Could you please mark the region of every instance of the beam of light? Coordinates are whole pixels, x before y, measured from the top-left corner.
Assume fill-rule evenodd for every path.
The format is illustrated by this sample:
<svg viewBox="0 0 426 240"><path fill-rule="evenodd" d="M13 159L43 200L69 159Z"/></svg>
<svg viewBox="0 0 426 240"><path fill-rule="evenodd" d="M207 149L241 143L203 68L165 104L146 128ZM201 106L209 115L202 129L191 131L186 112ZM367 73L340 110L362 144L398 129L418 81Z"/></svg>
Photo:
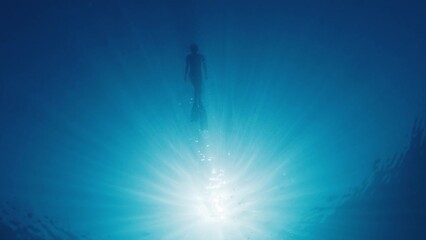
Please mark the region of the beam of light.
<svg viewBox="0 0 426 240"><path fill-rule="evenodd" d="M191 101L192 88L182 94L182 100L167 94L168 87L176 90L180 87L159 84L153 92L162 94L142 96L137 92L132 95L123 91L117 91L115 84L103 91L106 96L99 94L102 104L93 112L83 104L77 114L71 116L63 115L64 119L74 117L68 123L72 133L65 143L57 142L54 148L68 151L57 151L55 159L68 159L67 163L75 169L63 174L63 164L56 166L58 175L50 178L59 179L54 189L67 194L55 194L55 198L62 198L63 202L73 206L79 220L84 213L86 221L81 221L83 232L86 228L95 239L274 239L303 234L303 228L297 228L307 220L320 219L309 215L314 207L323 206L324 199L332 194L339 194L339 184L348 178L330 174L329 166L341 161L326 151L327 142L336 142L329 135L332 124L322 124L294 113L290 114L285 106L277 106L282 94L271 91L268 85L253 82L245 89L246 93L231 95L237 90L242 91L239 84L232 82L211 81L211 86L207 87L205 103L209 122L209 132L199 132L199 123L190 123ZM67 196L88 195L75 203ZM81 206L86 206L81 214Z"/></svg>
<svg viewBox="0 0 426 240"><path fill-rule="evenodd" d="M163 1L133 1L141 4L117 4L93 4L89 9L79 4L63 6L39 6L47 12L17 6L15 10L23 9L22 18L9 28L12 38L6 39L10 65L5 65L5 87L1 97L4 109L2 143L0 195L32 205L39 213L95 240L191 239L312 239L306 225L318 225L351 191L347 189L361 185L370 172L375 159L387 157L398 152L397 148L406 144L406 131L415 116L424 115L424 68L412 56L426 56L418 52L422 37L415 41L407 31L419 27L416 16L411 18L413 27L407 28L394 17L394 9L378 18L375 10L367 11L361 5L363 19L346 18L341 21L316 21L342 15L335 7L325 6L324 11L306 11L306 6L264 4L224 4L168 1L166 9ZM189 42L196 41L205 57L210 73L203 93L209 125L208 133L199 133L197 123L190 123L192 87L181 79ZM325 226L334 238L346 239L335 226ZM400 49L398 41L404 39L414 48ZM404 27L391 32L397 35L386 35L395 25ZM344 224L358 224L349 218ZM385 31L370 31L371 27Z"/></svg>
<svg viewBox="0 0 426 240"><path fill-rule="evenodd" d="M209 133L204 133L192 140L192 152L188 149L180 149L175 146L171 147L174 151L158 157L156 162L150 163L149 167L151 175L140 179L140 189L127 189L139 198L140 204L152 206L151 210L146 211L140 219L142 228L162 239L245 239L250 237L254 239L273 239L285 225L285 200L288 196L284 192L284 185L276 183L277 177L285 183L285 178L282 174L284 164L275 164L262 170L250 168L250 164L260 160L261 156L255 154L256 150L242 149L248 153L252 152L252 156L247 156L242 152L223 152L211 149L215 144L214 140L209 138ZM243 160L246 164L239 166ZM237 157L246 158L241 161ZM276 219L280 219L279 224Z"/></svg>
<svg viewBox="0 0 426 240"><path fill-rule="evenodd" d="M188 114L191 108L190 100L181 104L146 107L144 113L150 116L159 117L146 118L140 124L144 136L148 136L149 142L144 143L140 151L141 155L127 158L121 172L114 171L110 174L118 179L104 185L113 197L119 199L116 203L120 206L113 218L110 217L111 224L115 223L117 232L110 233L119 238L123 236L123 231L131 239L202 239L277 239L296 231L294 226L301 222L308 212L321 201L321 192L325 189L319 187L317 175L320 171L310 173L311 164L307 161L309 154L309 139L301 138L296 148L290 145L283 147L283 139L287 132L276 132L269 130L268 111L257 107L261 103L256 103L259 99L253 98L242 103L233 113L235 124L229 124L227 117L219 107L224 101L206 101L209 118L209 131L199 131L199 123L190 123ZM219 94L210 94L206 98L222 99ZM161 118L173 114L175 118ZM123 156L121 149L118 156Z"/></svg>

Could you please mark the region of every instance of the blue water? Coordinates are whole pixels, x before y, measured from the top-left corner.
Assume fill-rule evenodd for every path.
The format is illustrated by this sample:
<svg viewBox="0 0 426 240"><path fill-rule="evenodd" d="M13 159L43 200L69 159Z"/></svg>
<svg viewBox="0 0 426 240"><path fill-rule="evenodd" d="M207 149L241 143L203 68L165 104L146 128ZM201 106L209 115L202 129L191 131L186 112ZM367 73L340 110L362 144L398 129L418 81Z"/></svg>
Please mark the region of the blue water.
<svg viewBox="0 0 426 240"><path fill-rule="evenodd" d="M117 1L30 2L11 1L3 7L0 15L2 34L0 53L0 127L0 239L301 239L424 239L426 219L425 194L420 183L425 180L425 140L423 135L426 104L425 39L426 21L421 3L394 1L351 2L319 1ZM194 41L206 58L208 78L204 83L203 99L209 130L201 130L198 122L190 122L193 88L184 78L185 57Z"/></svg>

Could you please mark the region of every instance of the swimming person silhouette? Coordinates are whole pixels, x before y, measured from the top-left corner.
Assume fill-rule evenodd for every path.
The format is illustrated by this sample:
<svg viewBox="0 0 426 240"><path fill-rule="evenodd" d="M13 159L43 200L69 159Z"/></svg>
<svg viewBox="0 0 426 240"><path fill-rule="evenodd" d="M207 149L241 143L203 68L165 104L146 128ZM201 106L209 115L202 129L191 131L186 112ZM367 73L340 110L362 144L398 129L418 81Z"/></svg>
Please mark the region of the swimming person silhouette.
<svg viewBox="0 0 426 240"><path fill-rule="evenodd" d="M202 103L202 92L203 78L207 80L207 70L204 56L198 53L198 46L195 44L191 44L190 49L191 53L187 55L186 59L185 76L185 83L188 78L188 76L194 88L193 107L192 106L191 119L192 121L196 121L200 120L200 126L201 130L206 130L207 128L206 116L203 104Z"/></svg>

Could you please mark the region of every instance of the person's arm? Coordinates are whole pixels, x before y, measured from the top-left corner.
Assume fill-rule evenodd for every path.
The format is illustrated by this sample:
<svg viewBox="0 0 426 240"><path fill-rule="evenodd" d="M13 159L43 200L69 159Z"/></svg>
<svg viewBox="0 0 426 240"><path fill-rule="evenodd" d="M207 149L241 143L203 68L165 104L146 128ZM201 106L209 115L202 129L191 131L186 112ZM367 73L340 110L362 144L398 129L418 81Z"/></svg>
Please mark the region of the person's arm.
<svg viewBox="0 0 426 240"><path fill-rule="evenodd" d="M187 78L189 70L189 65L188 61L189 61L188 57L186 57L186 64L185 69L184 80L186 83L187 79Z"/></svg>
<svg viewBox="0 0 426 240"><path fill-rule="evenodd" d="M207 69L205 59L203 55L202 62L203 68L205 79L208 79L207 74Z"/></svg>

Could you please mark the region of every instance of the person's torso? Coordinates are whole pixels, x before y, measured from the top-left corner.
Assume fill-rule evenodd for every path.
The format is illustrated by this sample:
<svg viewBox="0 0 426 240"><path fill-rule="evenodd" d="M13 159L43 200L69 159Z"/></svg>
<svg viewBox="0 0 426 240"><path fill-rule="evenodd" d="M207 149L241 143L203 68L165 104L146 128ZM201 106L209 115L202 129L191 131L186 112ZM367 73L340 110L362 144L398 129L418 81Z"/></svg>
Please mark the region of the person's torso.
<svg viewBox="0 0 426 240"><path fill-rule="evenodd" d="M202 67L202 63L204 59L203 55L199 54L190 54L187 56L187 60L189 65L189 72L191 76L200 76L202 71L201 69Z"/></svg>

